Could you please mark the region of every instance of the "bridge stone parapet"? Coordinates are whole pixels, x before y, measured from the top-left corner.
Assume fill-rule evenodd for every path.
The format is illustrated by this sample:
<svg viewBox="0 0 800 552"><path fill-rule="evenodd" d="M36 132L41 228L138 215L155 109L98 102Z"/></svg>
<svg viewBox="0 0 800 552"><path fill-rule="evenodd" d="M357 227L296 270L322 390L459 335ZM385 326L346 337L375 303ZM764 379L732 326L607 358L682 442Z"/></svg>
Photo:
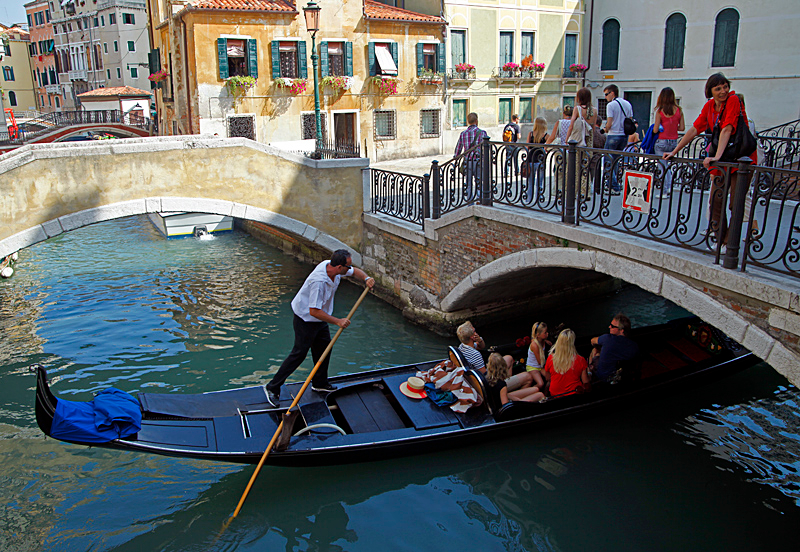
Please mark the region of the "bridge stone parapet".
<svg viewBox="0 0 800 552"><path fill-rule="evenodd" d="M92 223L128 215L159 211L196 211L225 214L276 225L334 248L344 245L358 252L361 235L361 217L364 200L362 170L368 163L367 159L313 160L241 138L232 139L202 136L166 137L24 146L0 158L0 256L16 251L59 233Z"/></svg>
<svg viewBox="0 0 800 552"><path fill-rule="evenodd" d="M525 306L538 308L567 300L582 300L610 282L627 282L667 299L706 320L744 345L795 384L800 383L800 303L796 280L751 268L745 273L731 271L709 263L709 256L594 226L575 226L562 223L557 216L506 207L470 206L426 222L423 229L376 214L365 214L363 249L364 263L409 317L430 325L451 328L468 317L497 316Z"/></svg>

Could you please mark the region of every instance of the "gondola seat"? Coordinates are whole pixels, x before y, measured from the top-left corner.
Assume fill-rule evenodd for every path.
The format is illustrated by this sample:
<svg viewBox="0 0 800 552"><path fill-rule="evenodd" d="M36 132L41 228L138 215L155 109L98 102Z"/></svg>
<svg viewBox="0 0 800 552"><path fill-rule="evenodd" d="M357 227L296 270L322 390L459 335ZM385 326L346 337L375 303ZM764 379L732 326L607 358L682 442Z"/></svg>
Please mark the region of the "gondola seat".
<svg viewBox="0 0 800 552"><path fill-rule="evenodd" d="M490 414L494 414L495 409L489 399L487 389L487 383L484 376L478 371L471 369L467 369L464 374L467 381L476 391L480 395L483 404L485 404Z"/></svg>

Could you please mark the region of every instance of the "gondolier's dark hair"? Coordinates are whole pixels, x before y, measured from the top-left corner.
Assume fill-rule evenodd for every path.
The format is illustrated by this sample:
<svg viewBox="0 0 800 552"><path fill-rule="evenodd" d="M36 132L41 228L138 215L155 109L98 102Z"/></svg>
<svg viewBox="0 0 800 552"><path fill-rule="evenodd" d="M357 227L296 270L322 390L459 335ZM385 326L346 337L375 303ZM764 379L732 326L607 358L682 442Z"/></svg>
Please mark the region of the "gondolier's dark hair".
<svg viewBox="0 0 800 552"><path fill-rule="evenodd" d="M333 252L331 259L331 265L335 267L342 266L347 264L347 259L352 257L349 251L345 249L340 249Z"/></svg>

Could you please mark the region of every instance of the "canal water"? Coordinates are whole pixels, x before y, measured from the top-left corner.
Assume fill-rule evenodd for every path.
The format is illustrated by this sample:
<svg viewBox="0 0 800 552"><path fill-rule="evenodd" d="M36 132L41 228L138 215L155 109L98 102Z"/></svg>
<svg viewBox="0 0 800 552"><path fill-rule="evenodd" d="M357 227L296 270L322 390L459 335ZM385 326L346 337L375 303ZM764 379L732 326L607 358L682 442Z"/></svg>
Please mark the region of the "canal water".
<svg viewBox="0 0 800 552"><path fill-rule="evenodd" d="M34 377L26 367L38 362L48 367L54 393L70 400L85 400L109 385L131 392L194 393L267 382L291 347L290 300L311 269L239 231L209 239L163 240L144 217L132 217L79 229L23 251L14 277L0 285L0 551L106 551L272 551L480 550L485 551L792 550L800 515L800 407L798 390L764 364L722 381L640 407L555 427L541 427L517 437L450 451L374 463L323 468L264 468L238 518L221 531L251 476L253 467L137 454L74 446L43 438L34 421ZM332 374L441 357L452 342L410 324L396 311L370 295L333 351ZM519 338L535 319L567 323L583 336L605 331L610 314L623 309L639 326L686 314L678 307L633 287L590 304L525 316ZM337 314L344 316L361 292L356 286L344 283L336 298ZM480 329L490 343L501 337L488 328ZM304 377L312 366L308 360L295 376Z"/></svg>

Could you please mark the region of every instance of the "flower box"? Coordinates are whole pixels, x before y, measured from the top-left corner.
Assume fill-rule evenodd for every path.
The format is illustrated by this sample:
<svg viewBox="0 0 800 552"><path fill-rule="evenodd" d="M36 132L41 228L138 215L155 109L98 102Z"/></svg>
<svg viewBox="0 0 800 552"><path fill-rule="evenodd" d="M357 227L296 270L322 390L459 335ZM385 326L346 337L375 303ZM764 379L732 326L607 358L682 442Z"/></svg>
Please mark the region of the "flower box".
<svg viewBox="0 0 800 552"><path fill-rule="evenodd" d="M373 76L371 80L373 84L380 94L393 95L397 93L397 88L399 81L397 78L391 77Z"/></svg>
<svg viewBox="0 0 800 552"><path fill-rule="evenodd" d="M324 76L320 83L323 87L327 86L335 92L351 90L354 80L352 76Z"/></svg>
<svg viewBox="0 0 800 552"><path fill-rule="evenodd" d="M280 88L286 88L290 89L291 93L294 95L302 94L306 89L308 80L304 79L278 78L276 81L276 85Z"/></svg>

